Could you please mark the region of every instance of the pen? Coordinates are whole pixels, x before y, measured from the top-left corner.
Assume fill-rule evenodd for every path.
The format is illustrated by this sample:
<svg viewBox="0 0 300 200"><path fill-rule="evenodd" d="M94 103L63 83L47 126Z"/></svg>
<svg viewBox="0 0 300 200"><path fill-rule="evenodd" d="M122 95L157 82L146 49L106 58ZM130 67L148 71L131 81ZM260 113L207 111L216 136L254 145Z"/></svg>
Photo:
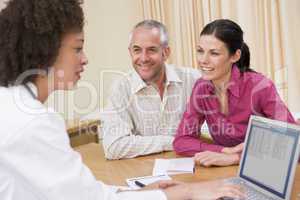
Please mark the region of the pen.
<svg viewBox="0 0 300 200"><path fill-rule="evenodd" d="M145 184L141 183L141 182L136 180L136 181L133 182L138 186L141 187L141 188L147 186Z"/></svg>

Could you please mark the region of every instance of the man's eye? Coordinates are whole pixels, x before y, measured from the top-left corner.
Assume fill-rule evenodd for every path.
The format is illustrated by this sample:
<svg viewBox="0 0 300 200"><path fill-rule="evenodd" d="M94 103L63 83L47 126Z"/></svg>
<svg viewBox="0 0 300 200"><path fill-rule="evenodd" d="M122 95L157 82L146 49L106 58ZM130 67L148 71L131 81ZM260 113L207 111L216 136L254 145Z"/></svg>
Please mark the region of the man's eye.
<svg viewBox="0 0 300 200"><path fill-rule="evenodd" d="M148 50L151 52L157 52L159 50L155 48L153 48Z"/></svg>
<svg viewBox="0 0 300 200"><path fill-rule="evenodd" d="M140 52L140 49L133 49L133 52L137 53Z"/></svg>
<svg viewBox="0 0 300 200"><path fill-rule="evenodd" d="M201 54L205 52L201 49L197 49L197 53L200 53Z"/></svg>

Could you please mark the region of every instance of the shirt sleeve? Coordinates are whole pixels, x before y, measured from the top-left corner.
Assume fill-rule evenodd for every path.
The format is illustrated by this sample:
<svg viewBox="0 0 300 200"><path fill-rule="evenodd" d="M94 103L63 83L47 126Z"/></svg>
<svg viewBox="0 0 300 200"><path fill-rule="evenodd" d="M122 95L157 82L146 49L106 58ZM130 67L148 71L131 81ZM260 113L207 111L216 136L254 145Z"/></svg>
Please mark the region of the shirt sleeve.
<svg viewBox="0 0 300 200"><path fill-rule="evenodd" d="M260 103L262 111L265 117L273 119L291 123L295 123L295 121L292 115L287 107L280 97L273 82L271 80L267 80L266 85L261 91L260 94Z"/></svg>
<svg viewBox="0 0 300 200"><path fill-rule="evenodd" d="M194 86L190 100L184 113L178 128L176 134L173 144L173 147L176 153L181 155L188 156L192 156L196 153L204 151L210 151L221 152L223 146L218 145L214 144L209 144L205 142L200 139L201 131L201 126L203 125L205 118L204 114L201 113L201 105L200 105L197 97L198 91L198 81Z"/></svg>
<svg viewBox="0 0 300 200"><path fill-rule="evenodd" d="M14 136L2 146L1 158L11 175L19 185L26 185L26 190L34 194L38 199L61 200L69 199L76 200L108 200L139 199L141 194L137 192L117 193L109 186L96 180L89 169L83 163L79 154L70 147L69 140L65 128L64 121L56 114L46 114L34 119L25 127L14 134ZM156 199L161 199L165 200L165 196L163 192L159 191L149 191L149 196L156 197Z"/></svg>
<svg viewBox="0 0 300 200"><path fill-rule="evenodd" d="M164 151L168 151L173 150L172 143L174 139L174 136L164 135L142 136L134 133L134 123L129 111L128 108L130 105L130 94L129 89L123 86L118 86L115 90L114 88L110 97L109 97L107 105L103 113L101 114L103 139L103 146L106 158L111 159L132 158L141 155L145 155Z"/></svg>

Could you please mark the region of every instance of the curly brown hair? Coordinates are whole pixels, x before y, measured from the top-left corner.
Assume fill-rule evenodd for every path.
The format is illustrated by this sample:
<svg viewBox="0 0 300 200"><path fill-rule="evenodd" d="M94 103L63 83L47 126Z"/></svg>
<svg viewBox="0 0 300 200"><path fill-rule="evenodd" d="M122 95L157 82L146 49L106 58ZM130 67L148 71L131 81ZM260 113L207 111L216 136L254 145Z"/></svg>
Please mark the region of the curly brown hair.
<svg viewBox="0 0 300 200"><path fill-rule="evenodd" d="M80 32L83 30L84 22L84 17L81 5L83 0L12 0L7 3L7 5L0 13L0 86L4 86L6 87L17 84L15 82L20 75L28 70L37 69L47 70L47 68L53 64L57 56L64 34L72 32ZM28 77L20 84L35 80L36 76L37 75Z"/></svg>

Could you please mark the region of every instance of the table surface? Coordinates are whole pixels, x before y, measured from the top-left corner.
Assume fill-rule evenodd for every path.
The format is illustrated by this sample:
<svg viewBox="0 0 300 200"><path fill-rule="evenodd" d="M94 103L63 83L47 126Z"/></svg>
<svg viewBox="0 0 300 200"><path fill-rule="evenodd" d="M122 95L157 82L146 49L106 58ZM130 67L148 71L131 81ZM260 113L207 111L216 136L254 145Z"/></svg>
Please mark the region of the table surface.
<svg viewBox="0 0 300 200"><path fill-rule="evenodd" d="M72 134L75 134L79 132L82 132L82 130L89 131L91 128L99 126L101 124L100 120L84 120L74 119L72 120L68 120L67 119L66 124L67 134L68 132L69 136L72 136Z"/></svg>
<svg viewBox="0 0 300 200"><path fill-rule="evenodd" d="M130 178L151 175L154 164L155 158L174 158L179 157L173 152L167 152L134 158L135 159L115 160L111 161L105 159L103 149L101 144L91 143L89 144L80 146L75 148L82 156L83 161L91 170L97 179L102 181L107 184L114 185L126 185L125 179ZM238 170L238 166L220 167L213 167L207 168L199 166L196 166L195 173L193 174L186 174L174 175L170 177L174 180L189 182L201 181L219 179L231 177L236 176ZM298 164L292 192L292 200L300 199L297 195L300 194L300 164Z"/></svg>

